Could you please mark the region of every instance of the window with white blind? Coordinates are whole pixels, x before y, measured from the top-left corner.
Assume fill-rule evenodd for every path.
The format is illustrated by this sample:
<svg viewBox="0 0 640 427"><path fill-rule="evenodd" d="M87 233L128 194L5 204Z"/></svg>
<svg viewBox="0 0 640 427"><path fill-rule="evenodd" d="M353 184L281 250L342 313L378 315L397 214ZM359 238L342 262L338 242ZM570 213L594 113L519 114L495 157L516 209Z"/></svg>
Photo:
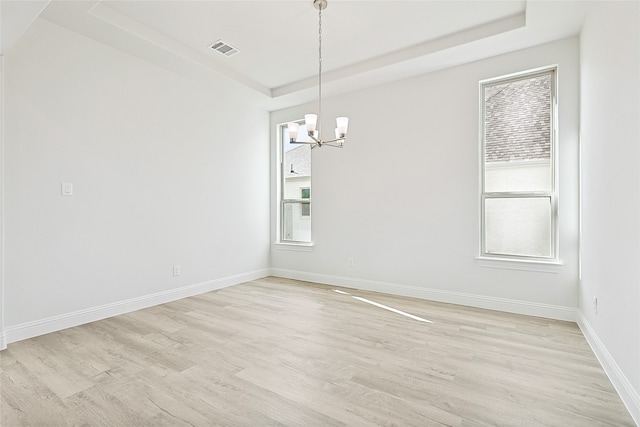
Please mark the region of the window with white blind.
<svg viewBox="0 0 640 427"><path fill-rule="evenodd" d="M518 260L557 260L557 216L558 209L556 155L556 68L550 68L480 82L481 124L481 222L480 257L503 258Z"/></svg>

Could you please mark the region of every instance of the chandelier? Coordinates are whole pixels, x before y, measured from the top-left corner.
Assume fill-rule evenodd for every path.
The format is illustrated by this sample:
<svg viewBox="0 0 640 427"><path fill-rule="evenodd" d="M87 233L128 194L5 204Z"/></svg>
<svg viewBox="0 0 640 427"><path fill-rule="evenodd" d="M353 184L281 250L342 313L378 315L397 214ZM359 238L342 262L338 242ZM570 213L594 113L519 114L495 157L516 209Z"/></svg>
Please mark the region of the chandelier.
<svg viewBox="0 0 640 427"><path fill-rule="evenodd" d="M327 0L313 0L313 5L318 11L319 22L318 31L319 36L318 75L318 114L305 114L305 123L310 141L296 141L297 137L299 125L293 122L288 123L288 130L291 143L309 144L312 148L325 146L324 145L342 148L348 131L348 117L338 117L336 120L335 139L323 140L320 135L320 122L322 111L322 11L327 8Z"/></svg>

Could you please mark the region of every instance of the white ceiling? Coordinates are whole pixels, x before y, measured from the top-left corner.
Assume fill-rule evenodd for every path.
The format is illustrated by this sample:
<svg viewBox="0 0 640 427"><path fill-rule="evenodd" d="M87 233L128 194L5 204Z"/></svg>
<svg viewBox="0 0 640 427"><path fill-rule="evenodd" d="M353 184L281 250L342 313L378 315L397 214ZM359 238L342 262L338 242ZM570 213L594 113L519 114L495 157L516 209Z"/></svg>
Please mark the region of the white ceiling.
<svg viewBox="0 0 640 427"><path fill-rule="evenodd" d="M241 89L259 105L270 110L310 101L317 97L318 13L310 0L272 1L268 0L190 1L93 0L77 1L13 1L1 0L2 54L7 53L37 16L167 68L206 81L215 75L227 77L230 86ZM329 0L328 8L323 13L323 94L329 96L452 66L579 34L588 2L576 1L482 1L423 1ZM239 54L228 58L209 49L208 45L220 39L240 50Z"/></svg>

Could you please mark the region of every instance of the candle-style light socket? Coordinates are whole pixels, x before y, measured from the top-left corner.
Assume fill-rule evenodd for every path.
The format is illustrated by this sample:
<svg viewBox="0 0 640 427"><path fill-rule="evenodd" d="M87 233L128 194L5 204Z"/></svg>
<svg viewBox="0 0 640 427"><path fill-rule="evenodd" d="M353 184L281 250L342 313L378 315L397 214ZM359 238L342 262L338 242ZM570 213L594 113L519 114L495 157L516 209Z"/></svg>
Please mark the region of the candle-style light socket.
<svg viewBox="0 0 640 427"><path fill-rule="evenodd" d="M317 121L317 115L315 114L306 114L305 117L305 122L309 135L313 135L313 133L316 129Z"/></svg>
<svg viewBox="0 0 640 427"><path fill-rule="evenodd" d="M296 141L299 127L298 123L291 122L289 123L288 124L288 130L289 134L290 142L294 142Z"/></svg>
<svg viewBox="0 0 640 427"><path fill-rule="evenodd" d="M348 117L339 117L336 119L337 127L337 132L340 134L340 138L344 138L346 136L348 129L348 121L349 121Z"/></svg>

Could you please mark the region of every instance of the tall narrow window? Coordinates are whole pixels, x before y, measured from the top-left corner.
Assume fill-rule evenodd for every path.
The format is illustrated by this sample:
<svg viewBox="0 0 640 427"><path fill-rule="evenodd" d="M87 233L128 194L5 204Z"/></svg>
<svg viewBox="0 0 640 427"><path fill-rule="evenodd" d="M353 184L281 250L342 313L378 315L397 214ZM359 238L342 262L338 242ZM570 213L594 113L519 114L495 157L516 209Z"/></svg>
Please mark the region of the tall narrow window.
<svg viewBox="0 0 640 427"><path fill-rule="evenodd" d="M282 149L281 156L282 162L280 168L281 172L280 181L281 185L280 216L280 242L311 243L311 146L306 144L291 144L286 124L279 126L278 131ZM303 121L300 125L297 141L308 141L308 135Z"/></svg>
<svg viewBox="0 0 640 427"><path fill-rule="evenodd" d="M557 260L557 204L555 155L556 69L546 69L510 77L481 81L481 111L482 121L481 144L482 148L481 165L482 190L481 195L481 256L520 259Z"/></svg>

